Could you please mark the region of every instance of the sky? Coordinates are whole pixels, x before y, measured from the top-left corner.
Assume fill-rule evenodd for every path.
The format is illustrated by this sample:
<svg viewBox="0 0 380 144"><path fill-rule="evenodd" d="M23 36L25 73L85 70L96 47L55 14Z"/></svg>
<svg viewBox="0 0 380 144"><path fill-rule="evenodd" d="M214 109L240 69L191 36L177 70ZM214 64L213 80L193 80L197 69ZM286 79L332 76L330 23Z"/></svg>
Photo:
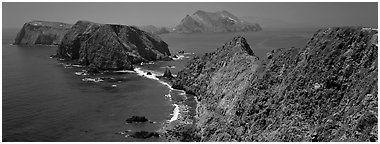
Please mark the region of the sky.
<svg viewBox="0 0 380 144"><path fill-rule="evenodd" d="M258 21L262 22L263 27L269 26L276 27L317 27L340 26L358 26L377 27L378 19L378 7L377 3L353 3L316 3L306 2L302 3L298 2L278 3L241 2L235 3L230 2L218 3L206 3L198 2L188 3L180 2L174 3L170 2L152 3L154 2L142 3L102 3L98 2L88 3L44 3L40 2L36 3L16 3L2 2L2 28L20 28L26 22L34 20L56 21L74 24L78 20L87 20L100 23L115 23L129 25L150 25L172 27L178 24L187 14L191 15L198 10L213 12L222 10L226 10L238 17L249 17L254 21Z"/></svg>

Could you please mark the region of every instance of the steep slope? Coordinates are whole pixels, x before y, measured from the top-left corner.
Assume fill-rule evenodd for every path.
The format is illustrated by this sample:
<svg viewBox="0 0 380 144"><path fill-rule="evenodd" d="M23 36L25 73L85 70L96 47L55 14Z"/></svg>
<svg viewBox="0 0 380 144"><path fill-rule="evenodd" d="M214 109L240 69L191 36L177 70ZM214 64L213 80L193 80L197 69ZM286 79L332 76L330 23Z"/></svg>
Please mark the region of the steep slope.
<svg viewBox="0 0 380 144"><path fill-rule="evenodd" d="M123 25L105 24L99 24L86 21L78 21L73 27L65 36L57 51L57 56L61 58L72 60L77 60L80 64L100 69L110 69L114 70L123 69L132 69L132 64L140 62L143 62L155 60L165 60L169 59L170 53L168 47L168 45L157 36L143 31L137 28Z"/></svg>
<svg viewBox="0 0 380 144"><path fill-rule="evenodd" d="M306 46L302 48L279 49L268 55L268 60L261 63L250 55L240 55L238 50L233 51L225 50L225 54L219 49L215 52L193 60L185 69L179 72L173 87L185 90L189 93L197 95L198 100L196 129L201 141L377 141L377 115L378 111L377 98L377 31L358 27L333 28L321 29L311 38ZM239 37L226 44L229 48L242 48L242 43L249 47L244 41L235 41L244 38Z"/></svg>
<svg viewBox="0 0 380 144"><path fill-rule="evenodd" d="M60 43L63 37L66 33L71 27L71 25L69 24L62 23L58 22L38 21L32 21L24 24L22 28L18 33L15 39L15 40L14 44L19 45L34 45L38 44L45 45L56 45Z"/></svg>
<svg viewBox="0 0 380 144"><path fill-rule="evenodd" d="M205 32L229 32L250 31L257 31L261 30L261 29L260 25L253 23L249 23L242 20L230 13L226 11L219 11L214 13L199 10L192 15L188 15L183 19L181 21L175 28L174 32L182 33Z"/></svg>

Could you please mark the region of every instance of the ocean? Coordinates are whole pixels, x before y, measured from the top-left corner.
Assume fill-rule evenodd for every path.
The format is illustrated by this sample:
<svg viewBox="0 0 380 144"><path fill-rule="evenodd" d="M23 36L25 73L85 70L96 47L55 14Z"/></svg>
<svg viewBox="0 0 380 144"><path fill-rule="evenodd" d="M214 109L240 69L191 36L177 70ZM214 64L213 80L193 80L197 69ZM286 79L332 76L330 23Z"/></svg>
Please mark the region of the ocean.
<svg viewBox="0 0 380 144"><path fill-rule="evenodd" d="M127 71L106 73L89 76L82 73L83 67L68 65L64 62L48 57L56 53L57 46L23 46L11 45L19 29L3 29L2 56L2 125L3 141L73 141L77 142L90 141L112 142L117 141L166 141L162 138L139 139L130 137L120 133L124 131L159 131L167 123L175 121L180 112L178 108L178 99L189 97L189 101L181 104L187 104L191 107L195 103L190 101L193 96L185 94L181 91L171 89L166 83L158 80L156 76L162 75L166 68L169 68L174 75L185 66L192 57L213 51L237 35L243 35L248 41L254 53L262 59L265 58L265 54L273 49L291 47L301 47L305 45L316 29L270 29L258 32L238 33L210 33L180 34L172 33L160 35L163 40L168 43L171 53L178 55L179 51L184 50L186 54L181 54L177 60L171 61L162 61L138 64L135 72ZM134 115L144 116L155 123L126 124L125 120ZM98 77L108 78L108 81L95 81ZM154 75L145 75L149 71Z"/></svg>

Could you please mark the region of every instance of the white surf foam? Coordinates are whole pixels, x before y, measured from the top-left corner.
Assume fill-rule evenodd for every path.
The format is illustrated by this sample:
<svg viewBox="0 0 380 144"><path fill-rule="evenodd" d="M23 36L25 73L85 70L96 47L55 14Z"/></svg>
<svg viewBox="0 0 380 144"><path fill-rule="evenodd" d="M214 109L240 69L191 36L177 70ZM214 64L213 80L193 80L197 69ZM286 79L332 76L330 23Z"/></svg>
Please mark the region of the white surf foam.
<svg viewBox="0 0 380 144"><path fill-rule="evenodd" d="M171 95L169 90L169 93L165 95L167 97L171 99Z"/></svg>
<svg viewBox="0 0 380 144"><path fill-rule="evenodd" d="M152 61L146 63L142 62L141 61L140 66L144 65L145 64L156 64Z"/></svg>
<svg viewBox="0 0 380 144"><path fill-rule="evenodd" d="M173 104L173 106L175 106L174 110L173 111L172 118L167 122L172 122L178 119L179 114L180 114L179 110L179 106L177 104Z"/></svg>
<svg viewBox="0 0 380 144"><path fill-rule="evenodd" d="M175 55L178 57L176 58L173 57L173 60L181 60L186 57L183 55Z"/></svg>
<svg viewBox="0 0 380 144"><path fill-rule="evenodd" d="M176 67L174 66L166 66L164 67L159 67L162 68L169 68L174 69Z"/></svg>
<svg viewBox="0 0 380 144"><path fill-rule="evenodd" d="M117 70L119 71L115 71L113 72L122 73L137 73L135 71L129 70Z"/></svg>
<svg viewBox="0 0 380 144"><path fill-rule="evenodd" d="M83 78L82 81L89 82L100 82L105 81L103 79L99 78Z"/></svg>
<svg viewBox="0 0 380 144"><path fill-rule="evenodd" d="M74 65L76 64L70 66L75 67L81 68L85 66L80 65Z"/></svg>
<svg viewBox="0 0 380 144"><path fill-rule="evenodd" d="M173 90L173 87L172 89L170 84L160 80L157 76L158 74L157 72L149 71L150 72L152 73L149 75L147 73L148 71L144 71L140 68L138 67L134 69L135 72L140 76L141 76L151 79L156 80L160 83L166 86L171 90Z"/></svg>
<svg viewBox="0 0 380 144"><path fill-rule="evenodd" d="M79 72L75 72L75 75L84 76L89 75L86 71L83 71Z"/></svg>

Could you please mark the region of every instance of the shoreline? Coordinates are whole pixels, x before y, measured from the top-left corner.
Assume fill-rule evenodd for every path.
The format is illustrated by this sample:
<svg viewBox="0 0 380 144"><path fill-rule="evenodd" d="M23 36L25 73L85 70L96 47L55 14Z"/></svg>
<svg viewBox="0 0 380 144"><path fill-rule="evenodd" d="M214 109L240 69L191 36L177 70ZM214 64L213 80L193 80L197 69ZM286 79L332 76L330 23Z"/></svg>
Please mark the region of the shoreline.
<svg viewBox="0 0 380 144"><path fill-rule="evenodd" d="M156 80L160 83L167 86L169 89L169 93L164 96L169 98L174 108L170 119L165 121L162 128L157 131L162 134L163 138L170 142L190 141L188 139L179 137L182 133L188 133L188 130L192 130L195 129L196 110L198 106L199 102L197 100L196 96L191 94L187 94L186 91L172 88L169 80L160 76L164 74L158 72L149 70L144 71L141 67L136 67L135 70L139 76L142 76L151 79ZM151 75L147 75L148 71L152 73ZM183 128L187 131L181 131L182 129ZM181 132L177 133L179 131Z"/></svg>
<svg viewBox="0 0 380 144"><path fill-rule="evenodd" d="M177 138L177 134L171 133L179 127L194 127L194 123L196 116L191 114L191 111L195 112L198 105L198 102L195 95L188 94L183 90L176 89L172 88L170 80L162 77L164 73L151 70L147 70L142 67L140 67L144 64L134 65L134 69L132 70L105 71L100 72L99 74L110 73L132 73L137 75L143 77L156 81L165 86L169 89L167 94L163 95L168 98L170 102L173 107L173 109L170 115L170 119L164 120L161 128L155 131L161 133L161 136L168 141L183 141ZM87 71L85 66L80 65L76 64L73 64L69 62L60 61L60 64L64 66L64 68L84 68L83 70L74 72L75 75L80 76L92 76L98 74L93 74ZM97 83L98 82L102 82L107 80L102 77L98 77L96 78L92 77L82 78L82 81L93 82ZM146 64L152 64L151 62ZM191 104L195 102L197 104Z"/></svg>

